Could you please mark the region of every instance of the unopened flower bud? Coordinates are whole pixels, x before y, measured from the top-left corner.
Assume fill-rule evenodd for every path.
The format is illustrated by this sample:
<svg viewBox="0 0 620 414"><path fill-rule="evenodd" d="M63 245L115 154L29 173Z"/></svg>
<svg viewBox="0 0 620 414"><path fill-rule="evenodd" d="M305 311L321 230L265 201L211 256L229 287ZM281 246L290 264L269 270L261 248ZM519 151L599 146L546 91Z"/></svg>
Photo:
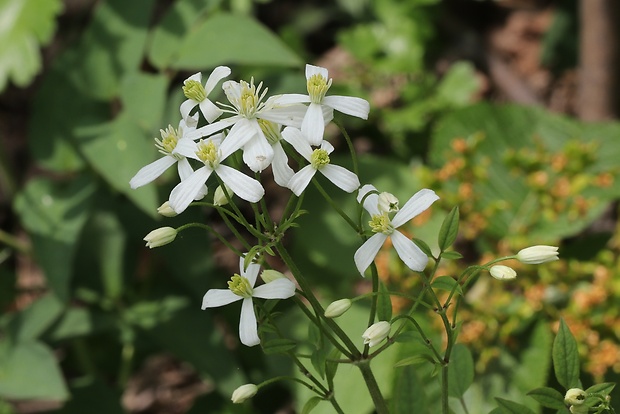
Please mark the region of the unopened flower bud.
<svg viewBox="0 0 620 414"><path fill-rule="evenodd" d="M352 304L351 300L344 298L346 299L341 299L333 302L326 308L324 313L325 317L330 318L335 318L340 316L346 312L350 308Z"/></svg>
<svg viewBox="0 0 620 414"><path fill-rule="evenodd" d="M261 274L261 278L265 283L269 283L270 282L278 279L285 278L284 274L276 270L270 269L265 269Z"/></svg>
<svg viewBox="0 0 620 414"><path fill-rule="evenodd" d="M501 265L495 265L490 268L489 272L490 272L491 276L499 280L508 280L516 278L517 274L515 270L507 266Z"/></svg>
<svg viewBox="0 0 620 414"><path fill-rule="evenodd" d="M258 391L258 387L254 384L244 384L233 391L231 401L236 404L242 403L248 399L252 398Z"/></svg>
<svg viewBox="0 0 620 414"><path fill-rule="evenodd" d="M371 348L372 347L378 344L382 341L389 335L391 328L390 322L385 321L381 321L372 325L366 329L366 331L361 335L364 340L364 344L368 344Z"/></svg>
<svg viewBox="0 0 620 414"><path fill-rule="evenodd" d="M171 227L162 227L152 231L145 236L143 240L147 241L146 246L152 249L153 248L162 246L171 243L175 239L177 234L177 230Z"/></svg>
<svg viewBox="0 0 620 414"><path fill-rule="evenodd" d="M568 404L577 406L581 405L585 402L586 396L586 392L579 388L571 388L566 392L565 397L565 402Z"/></svg>
<svg viewBox="0 0 620 414"><path fill-rule="evenodd" d="M177 214L172 208L169 203L169 201L164 202L159 208L158 206L157 212L161 215L167 217L173 217L177 216Z"/></svg>
<svg viewBox="0 0 620 414"><path fill-rule="evenodd" d="M223 190L222 186L218 186L215 191L214 194L213 204L217 206L223 206L227 204L228 204L228 199L225 194ZM232 196L232 192L228 186L225 186L226 189L229 196Z"/></svg>
<svg viewBox="0 0 620 414"><path fill-rule="evenodd" d="M539 264L552 261L559 260L558 255L558 247L554 246L538 245L537 246L533 246L520 250L517 255L516 258L523 263L528 264Z"/></svg>
<svg viewBox="0 0 620 414"><path fill-rule="evenodd" d="M380 212L388 212L386 213L397 212L399 209L399 201L393 194L386 192L381 192L378 197L378 208Z"/></svg>
<svg viewBox="0 0 620 414"><path fill-rule="evenodd" d="M589 414L590 411L588 406L580 405L582 406L572 405L569 410L571 414Z"/></svg>

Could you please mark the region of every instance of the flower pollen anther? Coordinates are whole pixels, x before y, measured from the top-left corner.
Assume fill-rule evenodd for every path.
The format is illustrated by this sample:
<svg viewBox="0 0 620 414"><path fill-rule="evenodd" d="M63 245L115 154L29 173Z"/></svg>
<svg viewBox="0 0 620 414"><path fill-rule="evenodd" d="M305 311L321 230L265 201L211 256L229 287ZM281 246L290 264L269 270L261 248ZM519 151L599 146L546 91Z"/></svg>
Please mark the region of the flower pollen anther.
<svg viewBox="0 0 620 414"><path fill-rule="evenodd" d="M218 160L218 149L215 143L211 140L207 141L201 140L198 144L198 149L196 152L196 154L200 160L214 168L217 166Z"/></svg>
<svg viewBox="0 0 620 414"><path fill-rule="evenodd" d="M320 104L325 96L332 83L332 79L327 80L325 77L320 74L313 74L307 81L307 88L310 99L312 103Z"/></svg>
<svg viewBox="0 0 620 414"><path fill-rule="evenodd" d="M387 213L385 212L381 214L373 215L371 219L368 223L371 229L375 233L382 233L387 235L391 235L395 230Z"/></svg>
<svg viewBox="0 0 620 414"><path fill-rule="evenodd" d="M245 298L251 298L253 294L253 289L248 279L244 277L237 274L234 274L231 281L227 282L230 290L236 295Z"/></svg>
<svg viewBox="0 0 620 414"><path fill-rule="evenodd" d="M184 94L186 98L191 99L197 102L201 102L205 100L207 95L203 85L199 82L195 80L187 80L182 88Z"/></svg>
<svg viewBox="0 0 620 414"><path fill-rule="evenodd" d="M310 162L313 167L317 170L326 165L330 163L329 153L324 149L319 148L314 150L311 156Z"/></svg>

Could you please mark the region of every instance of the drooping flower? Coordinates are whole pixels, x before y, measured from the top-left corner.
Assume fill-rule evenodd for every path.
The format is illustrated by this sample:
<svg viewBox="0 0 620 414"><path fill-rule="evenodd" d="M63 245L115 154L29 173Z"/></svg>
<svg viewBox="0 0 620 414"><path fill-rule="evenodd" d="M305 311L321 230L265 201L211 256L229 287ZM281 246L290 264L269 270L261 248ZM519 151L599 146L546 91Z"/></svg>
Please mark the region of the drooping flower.
<svg viewBox="0 0 620 414"><path fill-rule="evenodd" d="M177 230L171 227L161 227L150 232L145 236L143 240L147 242L146 246L152 249L153 248L162 246L170 243L175 240L177 234Z"/></svg>
<svg viewBox="0 0 620 414"><path fill-rule="evenodd" d="M153 181L163 174L168 168L177 163L179 177L183 180L193 173L193 170L185 156L178 151L180 143L187 139L187 134L196 129L198 114L180 121L177 131L171 126L164 130L160 130L161 139L155 138L155 144L159 152L164 156L140 169L130 181L131 188L135 189L145 185ZM207 188L203 185L195 195L195 199L200 199L207 194Z"/></svg>
<svg viewBox="0 0 620 414"><path fill-rule="evenodd" d="M211 101L207 98L219 81L230 75L231 69L225 66L217 66L209 76L204 86L201 84L202 74L199 72L194 74L184 81L183 91L187 100L182 103L180 107L180 111L183 118L187 118L194 107L198 106L205 119L211 124L215 120L224 112Z"/></svg>
<svg viewBox="0 0 620 414"><path fill-rule="evenodd" d="M422 271L428 262L428 258L416 244L396 229L403 225L430 207L439 197L431 189L423 189L414 194L396 214L390 220L389 212L380 210L379 197L374 186L365 184L360 190L357 198L359 203L363 200L363 206L371 216L370 227L375 234L368 239L355 253L354 260L358 270L363 276L365 271L370 265L384 243L389 237L399 257L411 270Z"/></svg>
<svg viewBox="0 0 620 414"><path fill-rule="evenodd" d="M267 92L267 88L261 91L262 83L255 85L253 79L249 83L244 82L227 81L223 83L223 89L230 103L224 111L235 115L197 129L188 136L193 139L198 139L207 136L232 126L226 138L233 152L243 147L243 160L253 172L260 172L270 165L274 156L274 151L264 134L258 122L259 119L271 121L281 125L300 125L306 109L304 105L281 105L275 96L263 101Z"/></svg>
<svg viewBox="0 0 620 414"><path fill-rule="evenodd" d="M509 280L513 279L517 277L516 271L510 267L503 265L493 265L489 270L489 274L496 279L501 280Z"/></svg>
<svg viewBox="0 0 620 414"><path fill-rule="evenodd" d="M228 283L229 289L212 289L206 292L203 298L202 305L202 309L223 306L241 300L242 304L239 328L240 341L247 346L254 346L260 343L260 339L258 335L256 316L253 307L253 298L274 299L284 299L292 297L295 293L295 284L286 278L279 278L254 288L260 268L260 265L251 262L245 270L244 267L244 259L242 256L239 263L240 273L234 275Z"/></svg>
<svg viewBox="0 0 620 414"><path fill-rule="evenodd" d="M391 328L390 322L385 321L380 321L375 323L366 329L362 336L364 340L364 344L368 344L370 348L378 344L382 341L389 335Z"/></svg>
<svg viewBox="0 0 620 414"><path fill-rule="evenodd" d="M221 164L222 161L232 153L232 149L227 140L222 141L222 136L220 134L197 143L191 140L185 140L179 144L178 152L185 156L201 161L204 165L178 184L172 191L170 195L170 205L178 214L186 209L204 185L211 174L215 172L229 189L240 198L253 203L258 201L264 196L264 190L261 184L256 180L231 167Z"/></svg>
<svg viewBox="0 0 620 414"><path fill-rule="evenodd" d="M327 141L322 142L320 148L314 150L303 137L301 131L292 127L286 127L282 133L283 138L293 146L309 163L292 176L287 186L292 192L298 196L303 192L317 171L321 172L325 177L338 187L345 191L350 193L359 188L360 183L357 175L341 166L330 164L329 154L334 150L333 146Z"/></svg>
<svg viewBox="0 0 620 414"><path fill-rule="evenodd" d="M337 110L337 111L367 120L370 108L369 102L361 98L335 95L329 96L325 96L332 83L332 79L328 77L328 70L324 68L307 64L306 67L306 74L308 95L298 94L283 94L279 100L282 104L293 103L310 103L301 125L301 131L311 145L316 146L320 145L323 138L326 121L324 114L324 107Z"/></svg>
<svg viewBox="0 0 620 414"><path fill-rule="evenodd" d="M252 398L258 391L258 387L254 384L244 384L233 391L231 398L231 401L235 404L243 403L248 399Z"/></svg>
<svg viewBox="0 0 620 414"><path fill-rule="evenodd" d="M539 264L559 260L558 253L558 247L554 246L539 245L533 246L520 250L517 255L516 258L523 263L528 264Z"/></svg>

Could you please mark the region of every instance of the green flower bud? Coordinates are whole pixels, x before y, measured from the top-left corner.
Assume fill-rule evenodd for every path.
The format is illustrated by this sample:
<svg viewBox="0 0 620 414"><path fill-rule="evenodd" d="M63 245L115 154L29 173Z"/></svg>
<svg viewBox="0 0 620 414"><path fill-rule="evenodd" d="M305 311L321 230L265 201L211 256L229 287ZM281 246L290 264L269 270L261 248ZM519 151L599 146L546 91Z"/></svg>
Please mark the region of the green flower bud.
<svg viewBox="0 0 620 414"><path fill-rule="evenodd" d="M528 264L539 264L552 261L559 260L558 255L558 247L552 246L540 245L536 245L538 246L533 246L520 250L517 255L516 258L523 263Z"/></svg>
<svg viewBox="0 0 620 414"><path fill-rule="evenodd" d="M517 274L515 270L507 266L501 265L496 265L491 267L489 271L491 276L499 280L508 280L516 278Z"/></svg>
<svg viewBox="0 0 620 414"><path fill-rule="evenodd" d="M350 308L352 304L351 300L347 299L341 299L331 303L325 310L324 317L331 318L335 318L340 316L346 312Z"/></svg>
<svg viewBox="0 0 620 414"><path fill-rule="evenodd" d="M241 386L234 390L232 394L231 401L236 404L242 403L248 399L252 398L258 391L258 387L254 384L246 384Z"/></svg>
<svg viewBox="0 0 620 414"><path fill-rule="evenodd" d="M164 227L153 230L145 236L143 240L147 241L146 246L152 249L153 248L162 246L171 243L175 239L177 234L177 230L171 227Z"/></svg>
<svg viewBox="0 0 620 414"><path fill-rule="evenodd" d="M265 269L261 274L261 278L265 283L269 283L270 282L278 279L285 278L285 277L281 272L271 269Z"/></svg>
<svg viewBox="0 0 620 414"><path fill-rule="evenodd" d="M391 328L390 322L385 321L381 321L372 325L361 335L364 340L364 344L368 344L371 348L372 347L378 344L382 341L389 335Z"/></svg>
<svg viewBox="0 0 620 414"><path fill-rule="evenodd" d="M161 215L167 217L173 217L177 216L177 214L172 208L169 203L169 201L164 202L159 208L158 206L157 212Z"/></svg>

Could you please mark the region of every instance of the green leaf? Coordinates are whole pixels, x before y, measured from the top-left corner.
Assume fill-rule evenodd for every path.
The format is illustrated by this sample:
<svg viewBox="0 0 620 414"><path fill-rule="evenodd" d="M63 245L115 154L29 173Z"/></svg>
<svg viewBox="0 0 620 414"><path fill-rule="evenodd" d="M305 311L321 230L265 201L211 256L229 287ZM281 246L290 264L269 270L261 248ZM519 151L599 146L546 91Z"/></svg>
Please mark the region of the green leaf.
<svg viewBox="0 0 620 414"><path fill-rule="evenodd" d="M379 320L386 321L390 321L392 318L392 304L390 295L387 289L383 283L379 280L379 292L377 300L377 315Z"/></svg>
<svg viewBox="0 0 620 414"><path fill-rule="evenodd" d="M114 387L107 381L97 377L93 379L82 379L76 380L70 385L71 399L57 413L55 410L53 414L126 414L121 405L122 395L122 390Z"/></svg>
<svg viewBox="0 0 620 414"><path fill-rule="evenodd" d="M408 366L411 365L418 365L424 363L429 362L433 364L437 364L434 358L430 353L418 353L418 354L402 359L395 363L394 366L395 368Z"/></svg>
<svg viewBox="0 0 620 414"><path fill-rule="evenodd" d="M442 259L451 260L457 260L463 258L463 256L459 253L455 251L445 251L441 253L440 256Z"/></svg>
<svg viewBox="0 0 620 414"><path fill-rule="evenodd" d="M337 372L338 368L340 364L334 361L338 360L341 356L341 352L335 347L330 353L325 363L325 375L328 383L329 389L333 389L333 380Z"/></svg>
<svg viewBox="0 0 620 414"><path fill-rule="evenodd" d="M55 355L49 347L39 341L23 341L12 347L5 341L0 341L0 397L10 399L45 399L59 401L67 399L68 395L63 376L59 368Z"/></svg>
<svg viewBox="0 0 620 414"><path fill-rule="evenodd" d="M285 338L277 338L265 342L262 346L264 353L270 355L270 354L285 353L294 349L297 345L295 341Z"/></svg>
<svg viewBox="0 0 620 414"><path fill-rule="evenodd" d="M311 398L305 403L301 412L301 414L309 414L322 400L323 399L317 396L316 396Z"/></svg>
<svg viewBox="0 0 620 414"><path fill-rule="evenodd" d="M500 398L496 398L497 403L501 407L503 414L536 414L529 408L521 404L508 400Z"/></svg>
<svg viewBox="0 0 620 414"><path fill-rule="evenodd" d="M12 336L17 342L31 340L35 339L42 335L44 331L48 329L61 314L63 310L63 305L54 294L47 294L36 301L26 309L14 315L9 325Z"/></svg>
<svg viewBox="0 0 620 414"><path fill-rule="evenodd" d="M414 238L412 240L422 251L425 254L430 258L434 257L433 256L431 248L429 247L427 243L420 239Z"/></svg>
<svg viewBox="0 0 620 414"><path fill-rule="evenodd" d="M533 398L543 406L549 408L560 409L565 407L564 396L558 391L552 388L546 387L538 388L526 393Z"/></svg>
<svg viewBox="0 0 620 414"><path fill-rule="evenodd" d="M469 349L463 344L456 344L453 349L448 367L449 371L448 376L449 380L448 387L448 394L453 397L459 398L463 395L473 382L474 376L474 365L473 358Z"/></svg>
<svg viewBox="0 0 620 414"><path fill-rule="evenodd" d="M592 386L585 390L586 393L599 393L604 395L608 395L615 387L616 383L607 382L605 383L596 384Z"/></svg>
<svg viewBox="0 0 620 414"><path fill-rule="evenodd" d="M438 289L450 292L450 291L455 290L458 294L463 295L462 287L459 285L455 279L449 276L439 276L434 279L431 284L431 288Z"/></svg>
<svg viewBox="0 0 620 414"><path fill-rule="evenodd" d="M442 252L449 248L453 244L456 239L458 233L459 221L459 212L458 207L454 207L448 214L445 218L442 224L438 237L438 243L439 247Z"/></svg>
<svg viewBox="0 0 620 414"><path fill-rule="evenodd" d="M425 384L418 378L415 367L407 366L401 370L397 376L391 402L391 408L390 412L396 414L409 414L421 412L426 412L428 403L425 391Z"/></svg>
<svg viewBox="0 0 620 414"><path fill-rule="evenodd" d="M451 65L448 71L443 77L437 88L436 94L439 102L443 105L450 107L455 107L464 106L471 103L475 95L480 89L480 82L473 65L468 62L461 61Z"/></svg>
<svg viewBox="0 0 620 414"><path fill-rule="evenodd" d="M234 64L264 66L300 66L302 63L299 57L295 54L276 36L261 24L251 17L226 13L217 13L210 16L199 25L188 32L181 43L177 57L171 64L171 68L189 70L201 70L223 64ZM226 36L221 35L226 32Z"/></svg>
<svg viewBox="0 0 620 414"><path fill-rule="evenodd" d="M103 331L116 329L117 322L116 317L109 313L90 309L76 307L67 309L66 311L57 322L43 338L50 341L57 341L76 337L89 335Z"/></svg>
<svg viewBox="0 0 620 414"><path fill-rule="evenodd" d="M0 5L0 15L3 20L0 39L0 93L5 87L9 79L20 87L26 86L41 69L41 56L40 47L48 43L56 28L56 16L61 10L63 3L59 0L3 0Z"/></svg>
<svg viewBox="0 0 620 414"><path fill-rule="evenodd" d="M564 388L568 389L580 386L579 375L580 366L577 345L576 341L563 319L561 318L558 333L553 344L552 355L555 374L558 381Z"/></svg>

